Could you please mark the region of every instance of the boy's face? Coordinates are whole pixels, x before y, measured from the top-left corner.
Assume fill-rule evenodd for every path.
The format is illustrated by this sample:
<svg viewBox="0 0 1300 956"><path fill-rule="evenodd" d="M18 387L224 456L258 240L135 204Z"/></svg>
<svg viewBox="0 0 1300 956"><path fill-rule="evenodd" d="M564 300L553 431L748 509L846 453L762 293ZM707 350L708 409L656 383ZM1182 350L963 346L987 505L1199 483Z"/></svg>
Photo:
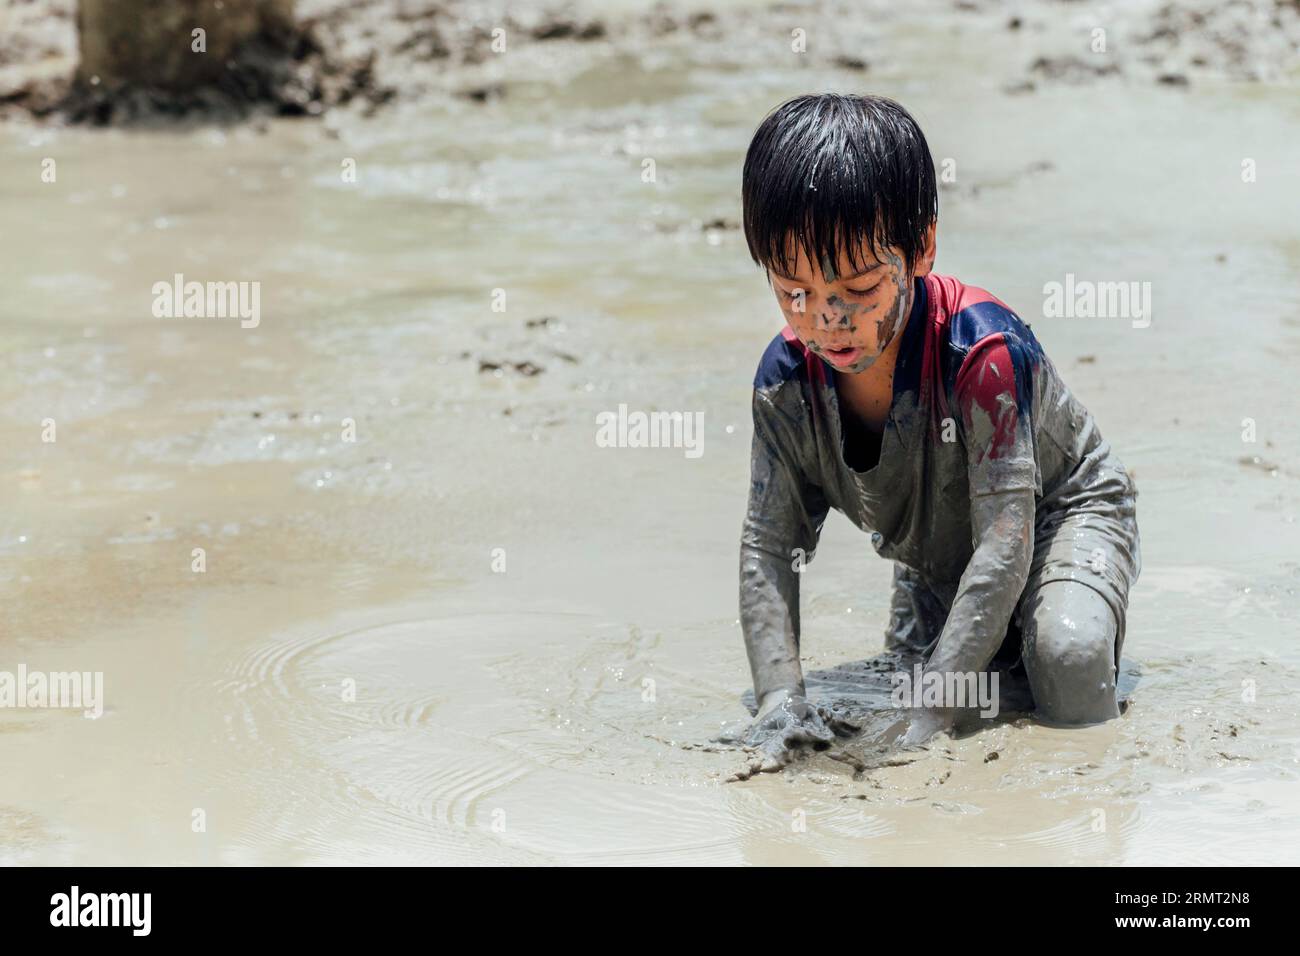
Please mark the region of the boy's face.
<svg viewBox="0 0 1300 956"><path fill-rule="evenodd" d="M925 252L910 272L900 250L894 247L882 248L878 259L863 244L853 261L843 249L837 262L810 263L804 249L798 249L793 275L786 276L769 269L770 279L786 321L804 345L841 372L858 373L870 368L902 331L913 302L913 278L929 274L934 258L934 225L928 231Z"/></svg>

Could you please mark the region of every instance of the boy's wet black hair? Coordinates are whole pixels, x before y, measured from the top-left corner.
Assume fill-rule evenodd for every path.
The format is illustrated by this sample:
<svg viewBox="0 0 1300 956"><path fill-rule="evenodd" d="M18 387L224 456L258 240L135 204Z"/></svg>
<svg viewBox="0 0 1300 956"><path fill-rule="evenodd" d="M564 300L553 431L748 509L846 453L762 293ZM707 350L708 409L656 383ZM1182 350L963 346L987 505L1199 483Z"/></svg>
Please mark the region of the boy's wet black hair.
<svg viewBox="0 0 1300 956"><path fill-rule="evenodd" d="M878 260L884 246L900 247L909 268L914 267L924 250L926 229L937 219L937 190L933 160L923 133L911 115L900 105L884 97L827 93L803 95L781 104L762 121L751 142L744 162L742 188L744 231L754 262L789 277L795 269L791 237L812 262L838 261L838 252L847 245L851 259L863 241Z"/></svg>

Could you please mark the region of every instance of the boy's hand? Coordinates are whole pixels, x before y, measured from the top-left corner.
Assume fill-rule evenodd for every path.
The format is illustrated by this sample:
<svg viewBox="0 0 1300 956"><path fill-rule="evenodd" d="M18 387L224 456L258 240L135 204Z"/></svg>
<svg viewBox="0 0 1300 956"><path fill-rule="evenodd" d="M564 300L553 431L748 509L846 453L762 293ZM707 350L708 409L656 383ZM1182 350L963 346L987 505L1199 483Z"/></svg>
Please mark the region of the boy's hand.
<svg viewBox="0 0 1300 956"><path fill-rule="evenodd" d="M747 773L737 774L739 780L757 773L778 771L793 761L804 750L824 751L835 741L835 734L826 724L816 708L801 695L783 690L770 693L760 703L757 715L740 742L755 752Z"/></svg>

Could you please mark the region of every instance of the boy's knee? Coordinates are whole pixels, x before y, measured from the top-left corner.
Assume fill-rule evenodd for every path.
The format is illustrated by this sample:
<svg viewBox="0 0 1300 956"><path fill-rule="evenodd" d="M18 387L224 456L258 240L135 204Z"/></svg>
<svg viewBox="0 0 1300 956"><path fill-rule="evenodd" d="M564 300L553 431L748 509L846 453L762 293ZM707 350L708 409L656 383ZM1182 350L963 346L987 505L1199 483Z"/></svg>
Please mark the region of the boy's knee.
<svg viewBox="0 0 1300 956"><path fill-rule="evenodd" d="M1024 659L1039 717L1053 724L1071 725L1098 723L1117 716L1115 646L1117 631L1114 615L1106 601L1092 588L1073 582L1052 582L1042 587L1025 607L1022 626Z"/></svg>

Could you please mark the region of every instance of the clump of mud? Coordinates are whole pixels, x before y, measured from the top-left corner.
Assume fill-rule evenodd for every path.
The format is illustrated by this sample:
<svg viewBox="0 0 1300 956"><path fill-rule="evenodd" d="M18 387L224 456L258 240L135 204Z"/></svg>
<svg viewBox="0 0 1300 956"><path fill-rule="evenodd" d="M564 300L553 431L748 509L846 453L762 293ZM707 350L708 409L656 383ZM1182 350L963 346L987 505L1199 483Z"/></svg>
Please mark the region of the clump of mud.
<svg viewBox="0 0 1300 956"><path fill-rule="evenodd" d="M324 43L312 24L299 31L268 30L242 43L226 70L214 81L193 90L180 91L132 84L109 84L74 75L63 96L50 104L49 113L56 113L69 122L113 125L196 114L211 118L241 118L257 111L287 116L320 114L329 108L359 101L373 111L395 92L374 82L373 52L353 55Z"/></svg>
<svg viewBox="0 0 1300 956"><path fill-rule="evenodd" d="M1250 81L1274 81L1294 72L1300 60L1300 0L1220 0L1212 3L1167 3L1159 8L1147 27L1135 38L1143 48L1142 60L1149 64L1159 66L1161 82L1199 70L1213 71L1234 79Z"/></svg>
<svg viewBox="0 0 1300 956"><path fill-rule="evenodd" d="M1053 31L1071 38L1068 46L1040 52L1029 61L1024 79L1007 87L1008 93L1032 92L1037 82L1081 84L1108 77L1121 77L1173 87L1186 87L1199 77L1248 82L1275 82L1295 75L1300 59L1300 0L1181 0L1175 2L1136 0L1105 15L1077 15L1062 3L1034 5L1006 22L1006 29L1046 34Z"/></svg>
<svg viewBox="0 0 1300 956"><path fill-rule="evenodd" d="M605 23L560 8L521 13L453 0L298 0L292 26L269 24L237 47L216 79L194 89L178 90L150 84L105 82L78 69L75 0L18 0L0 23L0 113L20 111L39 118L105 126L196 115L206 119L239 119L255 113L289 116L316 116L338 106L355 106L368 115L393 100L427 94L434 76L448 68L480 62L493 52L493 42L593 41L607 36Z"/></svg>
<svg viewBox="0 0 1300 956"><path fill-rule="evenodd" d="M76 64L76 35L73 17L75 0L12 0L0 14L0 114L16 109L43 115L53 110L66 93Z"/></svg>

